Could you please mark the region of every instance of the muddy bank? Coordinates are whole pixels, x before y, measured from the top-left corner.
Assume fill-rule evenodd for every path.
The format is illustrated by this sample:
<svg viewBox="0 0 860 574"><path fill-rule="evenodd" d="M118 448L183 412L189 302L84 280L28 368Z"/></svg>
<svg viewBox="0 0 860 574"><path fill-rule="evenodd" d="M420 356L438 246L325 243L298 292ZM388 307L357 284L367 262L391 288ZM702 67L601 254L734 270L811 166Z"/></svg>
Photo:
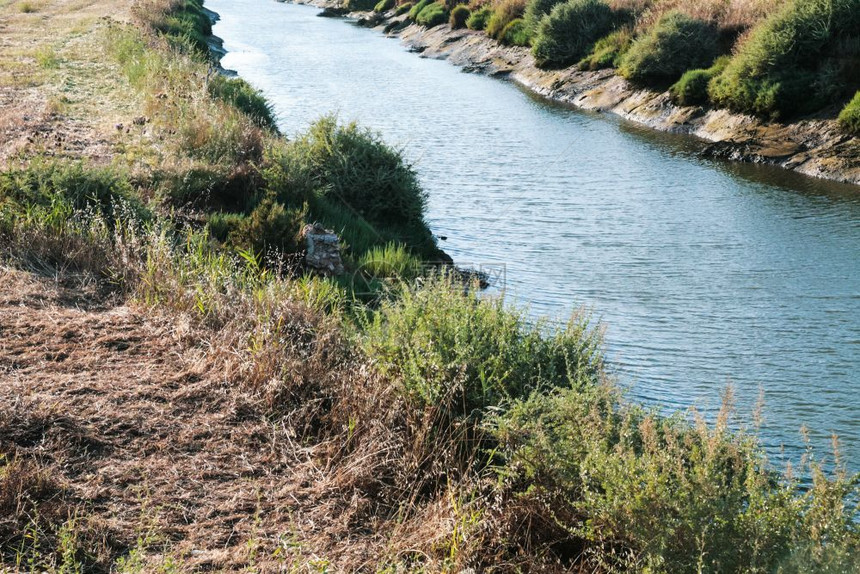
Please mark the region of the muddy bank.
<svg viewBox="0 0 860 574"><path fill-rule="evenodd" d="M772 123L747 115L732 113L726 110L697 107L680 107L673 104L668 93L637 88L610 69L597 71L579 71L573 68L561 70L539 70L527 48L502 46L482 33L465 29L453 30L446 24L429 29L406 22L406 15L394 17L390 11L387 15L353 13L348 16L355 18L367 17L366 25L400 38L409 49L427 58L444 59L471 72L507 78L551 101L591 111L610 113L659 131L692 135L711 143L702 150L704 155L737 161L772 164L810 176L860 185L860 139L842 132L834 119L839 110L826 110L817 116L788 124ZM322 8L332 5L325 0L304 2Z"/></svg>

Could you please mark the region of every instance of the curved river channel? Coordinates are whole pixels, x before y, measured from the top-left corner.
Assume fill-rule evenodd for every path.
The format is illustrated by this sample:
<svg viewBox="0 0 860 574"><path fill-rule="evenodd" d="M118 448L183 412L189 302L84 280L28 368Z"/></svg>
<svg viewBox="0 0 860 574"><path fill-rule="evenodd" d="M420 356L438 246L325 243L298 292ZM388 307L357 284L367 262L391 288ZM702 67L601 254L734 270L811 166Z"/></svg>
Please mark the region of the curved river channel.
<svg viewBox="0 0 860 574"><path fill-rule="evenodd" d="M852 470L860 470L860 189L806 178L771 168L730 164L697 158L702 143L689 138L654 133L608 116L566 109L540 101L507 82L465 73L445 62L419 58L394 40L338 20L318 18L316 8L259 0L207 0L207 6L222 16L214 28L228 52L222 62L265 93L276 109L283 132L292 136L329 111L378 131L414 164L429 195L428 220L435 234L448 238L440 244L460 265L502 269L506 300L528 305L532 314L563 320L582 306L604 323L610 359L621 384L630 387L630 397L672 410L692 406L711 415L719 405L721 391L731 383L741 415L752 411L761 390L765 404L762 438L775 464L803 453L800 425L808 427L818 458L829 454L830 434L839 434L842 453Z"/></svg>

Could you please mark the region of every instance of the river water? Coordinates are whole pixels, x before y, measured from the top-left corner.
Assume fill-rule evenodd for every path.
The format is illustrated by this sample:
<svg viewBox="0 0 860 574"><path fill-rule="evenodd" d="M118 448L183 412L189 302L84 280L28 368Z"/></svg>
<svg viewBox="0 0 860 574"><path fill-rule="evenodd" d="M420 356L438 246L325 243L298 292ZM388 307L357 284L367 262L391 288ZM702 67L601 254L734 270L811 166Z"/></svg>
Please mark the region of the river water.
<svg viewBox="0 0 860 574"><path fill-rule="evenodd" d="M618 378L633 398L671 410L692 406L711 415L719 405L721 391L731 384L741 413L751 412L761 391L765 405L762 438L774 462L797 458L804 448L800 428L805 425L820 456L829 455L830 434L837 433L850 468L860 471L860 189L790 174L779 169L723 163L697 158L702 143L687 137L658 134L611 117L562 108L538 100L509 83L460 71L446 62L424 59L407 52L397 41L338 20L318 18L315 8L263 0L207 0L206 6L222 15L214 30L229 51L222 63L263 91L276 108L282 132L296 135L322 114L333 112L378 131L414 164L430 197L428 220L435 234L448 238L440 245L460 264L499 270L507 301L528 305L531 313L561 321L583 306L605 325L609 355Z"/></svg>

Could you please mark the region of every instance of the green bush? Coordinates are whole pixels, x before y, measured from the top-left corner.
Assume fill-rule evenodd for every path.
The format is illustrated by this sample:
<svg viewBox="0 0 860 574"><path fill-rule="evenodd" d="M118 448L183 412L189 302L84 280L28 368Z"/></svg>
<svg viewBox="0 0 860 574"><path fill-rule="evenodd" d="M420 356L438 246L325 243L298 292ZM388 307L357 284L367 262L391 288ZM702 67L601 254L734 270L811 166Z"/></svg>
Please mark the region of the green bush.
<svg viewBox="0 0 860 574"><path fill-rule="evenodd" d="M230 104L249 116L258 126L273 130L277 129L274 112L270 104L261 93L241 78L229 78L217 73L208 83L208 92L214 97Z"/></svg>
<svg viewBox="0 0 860 574"><path fill-rule="evenodd" d="M541 20L537 33L533 41L533 53L538 67L561 67L580 60L587 52L594 42L609 32L613 24L613 14L608 5L600 0L571 0L555 6L548 15Z"/></svg>
<svg viewBox="0 0 860 574"><path fill-rule="evenodd" d="M470 293L465 293L462 284L455 279L428 280L423 288L405 291L397 302L385 302L366 328L365 349L384 371L399 378L405 394L416 408L435 408L450 412L451 418L473 415L480 417L484 410L514 398L526 396L535 389L552 388L581 388L596 382L602 367L600 337L582 321L571 321L566 327L552 330L545 325L532 325L521 312L507 310L500 299L480 300Z"/></svg>
<svg viewBox="0 0 860 574"><path fill-rule="evenodd" d="M451 12L449 23L452 29L460 29L466 27L467 22L471 15L471 12L467 6L463 5L457 5Z"/></svg>
<svg viewBox="0 0 860 574"><path fill-rule="evenodd" d="M495 5L492 13L486 23L485 32L488 36L497 40L501 40L503 31L508 24L514 20L522 17L523 6L520 0L503 0Z"/></svg>
<svg viewBox="0 0 860 574"><path fill-rule="evenodd" d="M665 14L641 37L635 40L622 59L619 71L625 77L633 81L645 83L675 81L687 70L710 66L719 54L717 30L712 24L692 18L680 12L674 11Z"/></svg>
<svg viewBox="0 0 860 574"><path fill-rule="evenodd" d="M617 390L607 386L593 386L589 388L537 394L518 402L491 421L504 463L501 472L510 484L528 485L528 490L519 494L520 504L532 512L530 523L553 523L561 529L553 539L568 537L571 546L581 549L583 571L620 572L856 572L860 564L860 534L858 508L849 501L858 494L855 478L838 473L827 479L819 467L808 468L813 479L810 489L801 489L796 481L770 472L755 437L728 430L731 412L726 406L713 427L702 421L692 426L682 415L666 418L622 401Z"/></svg>
<svg viewBox="0 0 860 574"><path fill-rule="evenodd" d="M468 4L468 0L444 0L444 4L449 13L459 6L467 7L466 4Z"/></svg>
<svg viewBox="0 0 860 574"><path fill-rule="evenodd" d="M466 23L467 28L471 30L481 31L485 29L487 24L493 13L492 8L488 6L484 6L472 12Z"/></svg>
<svg viewBox="0 0 860 574"><path fill-rule="evenodd" d="M712 67L705 69L690 70L684 73L680 79L669 90L674 102L680 105L687 106L702 105L708 103L708 86L711 79L722 73L730 60L729 56L725 56L717 59Z"/></svg>
<svg viewBox="0 0 860 574"><path fill-rule="evenodd" d="M855 96L845 107L841 112L839 116L839 123L845 130L856 135L860 135L860 90Z"/></svg>
<svg viewBox="0 0 860 574"><path fill-rule="evenodd" d="M500 35L500 40L504 45L523 46L530 46L531 38L528 27L523 19L517 18L508 23Z"/></svg>
<svg viewBox="0 0 860 574"><path fill-rule="evenodd" d="M749 37L741 44L724 72L712 80L709 87L710 98L717 104L738 111L770 117L784 117L815 110L844 96L852 83L856 84L857 64L860 53L860 42L848 41L849 37L857 37L860 26L860 0L794 0L753 29Z"/></svg>
<svg viewBox="0 0 860 574"><path fill-rule="evenodd" d="M385 12L395 7L396 0L380 0L374 7L374 12Z"/></svg>
<svg viewBox="0 0 860 574"><path fill-rule="evenodd" d="M299 205L314 195L320 195L335 203L340 203L353 209L356 214L375 224L390 225L418 225L422 227L426 197L420 187L414 170L404 163L399 152L389 147L375 134L352 123L344 126L338 125L335 117L327 116L314 123L305 134L284 148L270 151L270 167L263 173L269 188L278 192L278 200L288 205Z"/></svg>
<svg viewBox="0 0 860 574"><path fill-rule="evenodd" d="M538 27L541 20L550 13L555 6L566 0L530 0L526 5L523 18L530 31L533 35L537 33Z"/></svg>
<svg viewBox="0 0 860 574"><path fill-rule="evenodd" d="M632 31L628 28L622 28L597 41L587 56L579 62L578 66L584 70L596 70L614 67L618 67L621 59L629 48L632 42Z"/></svg>
<svg viewBox="0 0 860 574"><path fill-rule="evenodd" d="M306 206L288 208L277 200L273 194L268 194L254 209L249 216L236 219L224 219L220 221L216 218L214 231L210 221L210 230L217 232L218 223L232 224L228 232L228 243L256 254L265 254L272 250L291 253L298 251L301 247L299 236L307 215Z"/></svg>
<svg viewBox="0 0 860 574"><path fill-rule="evenodd" d="M152 26L158 32L168 37L172 45L179 47L190 46L201 57L209 57L209 47L208 40L212 33L211 21L208 15L203 10L203 2L199 0L186 0L182 2L172 3L170 10L157 16L148 15L152 20Z"/></svg>
<svg viewBox="0 0 860 574"><path fill-rule="evenodd" d="M352 11L368 11L373 10L378 0L346 0L345 7Z"/></svg>
<svg viewBox="0 0 860 574"><path fill-rule="evenodd" d="M447 22L449 17L449 16L443 3L439 2L434 2L424 7L418 14L415 21L420 25L430 28Z"/></svg>
<svg viewBox="0 0 860 574"><path fill-rule="evenodd" d="M399 15L398 16L411 11L414 6L413 2L407 2L397 7L395 11L395 15Z"/></svg>
<svg viewBox="0 0 860 574"><path fill-rule="evenodd" d="M415 3L409 11L409 18L414 21L416 20L420 12L427 6L433 3L436 0L420 0L419 2Z"/></svg>

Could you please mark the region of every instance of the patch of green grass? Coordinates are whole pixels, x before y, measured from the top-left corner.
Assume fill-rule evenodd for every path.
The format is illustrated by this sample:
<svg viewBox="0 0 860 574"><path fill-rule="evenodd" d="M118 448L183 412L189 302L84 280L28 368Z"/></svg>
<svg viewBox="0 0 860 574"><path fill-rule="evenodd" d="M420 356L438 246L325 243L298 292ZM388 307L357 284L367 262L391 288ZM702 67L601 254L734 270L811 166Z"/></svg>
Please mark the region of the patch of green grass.
<svg viewBox="0 0 860 574"><path fill-rule="evenodd" d="M530 0L526 5L523 17L531 33L536 34L541 20L550 13L555 6L566 0Z"/></svg>
<svg viewBox="0 0 860 574"><path fill-rule="evenodd" d="M711 80L722 72L728 64L730 60L729 56L724 56L717 59L710 68L690 70L684 73L678 82L671 86L669 90L674 102L680 105L686 106L703 105L708 102L708 87Z"/></svg>
<svg viewBox="0 0 860 574"><path fill-rule="evenodd" d="M619 71L623 76L633 81L646 84L653 83L674 82L688 70L710 66L719 54L717 29L710 23L694 19L680 12L673 11L665 14L642 36L634 41L621 60Z"/></svg>
<svg viewBox="0 0 860 574"><path fill-rule="evenodd" d="M845 130L856 135L860 135L860 92L858 92L850 102L845 107L841 112L839 116L839 123Z"/></svg>
<svg viewBox="0 0 860 574"><path fill-rule="evenodd" d="M601 0L571 0L553 7L549 15L544 17L540 22L537 33L533 41L533 53L538 67L561 67L578 61L586 54L594 43L610 31L614 23L614 16L609 6Z"/></svg>
<svg viewBox="0 0 860 574"><path fill-rule="evenodd" d="M50 46L41 46L36 50L35 55L36 62L42 69L55 69L59 66L60 60L54 48Z"/></svg>
<svg viewBox="0 0 860 574"><path fill-rule="evenodd" d="M838 100L850 93L851 86L857 89L857 64L860 59L860 43L848 39L857 37L860 26L860 0L791 0L780 10L759 24L739 47L726 69L711 81L709 88L710 98L717 104L738 111L776 118L784 118L811 111Z"/></svg>
<svg viewBox="0 0 860 574"><path fill-rule="evenodd" d="M467 20L466 23L467 28L471 30L481 31L485 29L488 22L492 15L493 11L491 7L487 6L484 6L473 11Z"/></svg>
<svg viewBox="0 0 860 574"><path fill-rule="evenodd" d="M18 4L18 11L27 14L34 13L38 11L38 7L33 3L28 1L25 1Z"/></svg>
<svg viewBox="0 0 860 574"><path fill-rule="evenodd" d="M262 94L241 78L229 78L220 74L215 74L208 83L208 88L210 95L225 102L238 109L250 117L260 127L275 131L278 130L272 107Z"/></svg>
<svg viewBox="0 0 860 574"><path fill-rule="evenodd" d="M415 3L409 11L409 18L414 21L416 20L419 13L426 7L432 4L436 0L420 0L419 2Z"/></svg>
<svg viewBox="0 0 860 574"><path fill-rule="evenodd" d="M395 13L398 16L410 12L414 5L412 2L406 2L396 8Z"/></svg>
<svg viewBox="0 0 860 574"><path fill-rule="evenodd" d="M396 0L380 0L374 7L374 12L385 12L394 8L396 4Z"/></svg>
<svg viewBox="0 0 860 574"><path fill-rule="evenodd" d="M501 40L506 26L513 21L522 17L524 8L524 3L520 0L502 0L494 5L492 13L486 23L484 30L487 35L497 40Z"/></svg>

